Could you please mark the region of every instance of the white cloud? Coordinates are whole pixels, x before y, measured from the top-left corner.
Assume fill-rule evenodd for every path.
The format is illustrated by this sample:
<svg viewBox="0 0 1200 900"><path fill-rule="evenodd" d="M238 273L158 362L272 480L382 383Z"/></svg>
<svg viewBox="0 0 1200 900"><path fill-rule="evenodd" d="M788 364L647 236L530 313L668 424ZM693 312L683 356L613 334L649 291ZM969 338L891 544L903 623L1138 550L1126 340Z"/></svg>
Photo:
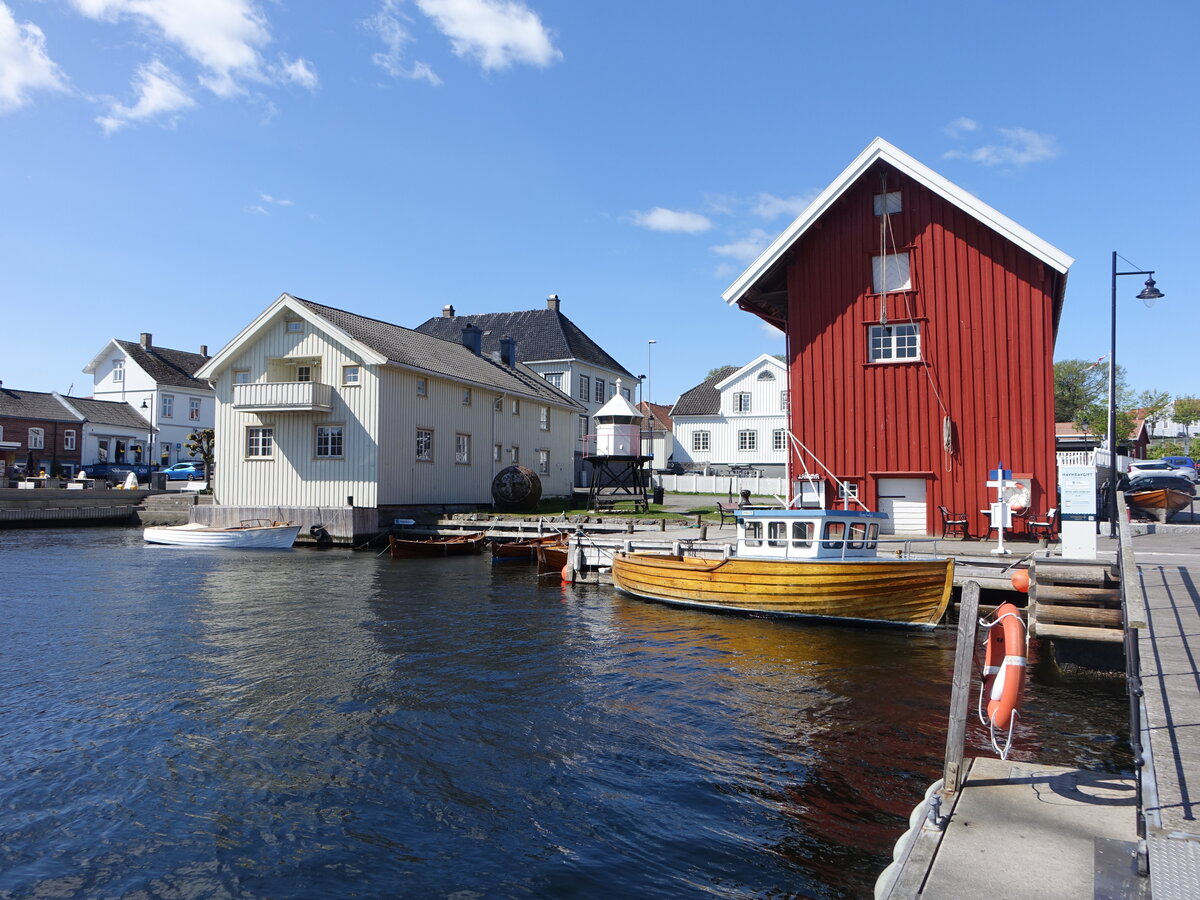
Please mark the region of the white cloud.
<svg viewBox="0 0 1200 900"><path fill-rule="evenodd" d="M785 337L785 333L769 322L759 319L759 326L761 333L766 337L773 340L780 340Z"/></svg>
<svg viewBox="0 0 1200 900"><path fill-rule="evenodd" d="M410 19L400 11L396 0L386 0L379 12L364 23L368 28L376 33L386 46L386 51L373 54L372 61L393 77L427 81L431 85L438 86L443 83L428 64L418 61L407 64L407 46L413 39L406 24Z"/></svg>
<svg viewBox="0 0 1200 900"><path fill-rule="evenodd" d="M301 58L291 60L285 55L281 55L279 72L283 80L297 84L311 91L317 88L319 80L314 67L310 62Z"/></svg>
<svg viewBox="0 0 1200 900"><path fill-rule="evenodd" d="M525 63L545 68L561 58L563 53L553 46L550 34L533 11L517 0L415 0L418 7L450 41L456 56L475 59L485 70L502 70L516 63Z"/></svg>
<svg viewBox="0 0 1200 900"><path fill-rule="evenodd" d="M125 106L115 101L111 103L109 113L96 119L106 133L112 133L132 123L156 119L164 120L173 125L176 113L196 103L181 86L177 77L158 59L139 67L134 79L134 85L139 96L134 106Z"/></svg>
<svg viewBox="0 0 1200 900"><path fill-rule="evenodd" d="M48 56L45 49L45 36L39 27L29 22L18 24L8 6L0 1L0 112L16 109L28 103L30 93L37 90L66 90L66 82L58 67Z"/></svg>
<svg viewBox="0 0 1200 900"><path fill-rule="evenodd" d="M1021 166L1056 158L1060 153L1056 139L1052 136L1043 134L1024 128L998 128L1002 141L968 150L952 150L943 155L947 158L957 158L966 159L985 166L1011 165Z"/></svg>
<svg viewBox="0 0 1200 900"><path fill-rule="evenodd" d="M260 199L267 204L288 207L295 205L293 201L286 199L277 198L265 193L260 192Z"/></svg>
<svg viewBox="0 0 1200 900"><path fill-rule="evenodd" d="M764 230L755 228L743 237L728 244L713 246L712 251L718 255L734 259L746 264L757 258L768 245L773 237Z"/></svg>
<svg viewBox="0 0 1200 900"><path fill-rule="evenodd" d="M271 41L266 20L251 0L71 0L83 15L97 20L116 21L124 17L155 27L167 41L175 45L207 71L200 79L203 85L219 96L227 97L243 92L239 79L266 80L258 50Z"/></svg>
<svg viewBox="0 0 1200 900"><path fill-rule="evenodd" d="M706 217L695 212L670 210L660 207L655 207L647 212L634 212L632 216L634 224L650 230L666 232L680 232L694 234L706 231L712 227L712 222Z"/></svg>
<svg viewBox="0 0 1200 900"><path fill-rule="evenodd" d="M789 197L783 198L766 193L759 193L751 205L751 211L755 216L768 221L775 219L783 215L794 218L798 215L811 203L813 196L794 195Z"/></svg>
<svg viewBox="0 0 1200 900"><path fill-rule="evenodd" d="M944 126L943 131L949 136L956 139L977 131L980 127L977 121L967 117L959 117Z"/></svg>

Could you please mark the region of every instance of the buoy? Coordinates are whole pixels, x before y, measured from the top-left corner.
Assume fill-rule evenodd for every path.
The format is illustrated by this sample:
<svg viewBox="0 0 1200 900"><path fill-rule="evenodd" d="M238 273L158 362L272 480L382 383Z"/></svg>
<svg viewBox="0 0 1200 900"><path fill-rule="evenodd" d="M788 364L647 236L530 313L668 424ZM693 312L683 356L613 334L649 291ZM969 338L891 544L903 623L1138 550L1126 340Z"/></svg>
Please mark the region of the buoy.
<svg viewBox="0 0 1200 900"><path fill-rule="evenodd" d="M570 584L571 582L569 567L565 565L561 571L561 581L565 584Z"/></svg>
<svg viewBox="0 0 1200 900"><path fill-rule="evenodd" d="M1019 568L1014 571L1011 577L1011 583L1015 590L1024 593L1028 593L1030 584L1029 571L1027 568Z"/></svg>

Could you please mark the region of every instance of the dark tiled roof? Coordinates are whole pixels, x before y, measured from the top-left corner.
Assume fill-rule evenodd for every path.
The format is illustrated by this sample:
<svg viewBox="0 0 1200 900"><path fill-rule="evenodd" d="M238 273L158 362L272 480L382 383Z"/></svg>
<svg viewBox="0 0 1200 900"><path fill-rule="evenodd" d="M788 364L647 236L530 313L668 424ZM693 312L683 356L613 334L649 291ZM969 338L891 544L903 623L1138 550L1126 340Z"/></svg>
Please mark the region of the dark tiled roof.
<svg viewBox="0 0 1200 900"><path fill-rule="evenodd" d="M582 362L613 370L634 381L636 377L622 366L564 315L556 310L545 309L432 318L417 327L416 331L461 343L463 326L473 324L483 330L483 349L485 353L498 350L500 339L508 335L516 340L518 361L527 363L545 360L577 359Z"/></svg>
<svg viewBox="0 0 1200 900"><path fill-rule="evenodd" d="M677 417L682 415L711 416L720 414L720 394L715 385L741 368L736 366L723 366L699 385L682 394L671 410L671 417Z"/></svg>
<svg viewBox="0 0 1200 900"><path fill-rule="evenodd" d="M460 340L450 341L399 326L372 319L301 299L294 298L308 309L396 364L415 368L458 380L466 379L504 392L530 395L563 405L580 407L573 399L524 366L509 368L495 360L487 353L479 357L462 345Z"/></svg>
<svg viewBox="0 0 1200 900"><path fill-rule="evenodd" d="M55 421L75 422L80 420L52 393L12 390L0 387L0 417L6 417Z"/></svg>
<svg viewBox="0 0 1200 900"><path fill-rule="evenodd" d="M148 420L128 402L110 401L69 397L65 397L64 401L76 410L89 421L104 424L135 428L145 431L151 426Z"/></svg>
<svg viewBox="0 0 1200 900"><path fill-rule="evenodd" d="M209 383L192 376L209 358L200 354L154 346L149 350L144 349L139 342L117 340L116 342L128 356L132 360L152 377L159 385L188 388L195 390L211 390Z"/></svg>

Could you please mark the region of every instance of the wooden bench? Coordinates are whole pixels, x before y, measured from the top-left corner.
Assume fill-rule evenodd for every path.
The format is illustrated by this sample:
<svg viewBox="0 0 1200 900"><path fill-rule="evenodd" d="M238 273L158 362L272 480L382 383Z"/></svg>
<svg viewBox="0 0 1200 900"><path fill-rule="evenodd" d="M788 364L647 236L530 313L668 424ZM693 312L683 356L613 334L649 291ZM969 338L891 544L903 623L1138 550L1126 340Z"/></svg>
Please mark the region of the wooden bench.
<svg viewBox="0 0 1200 900"><path fill-rule="evenodd" d="M736 502L717 502L717 508L720 518L720 523L719 527L723 527L727 518L732 520L735 519L735 512L742 507Z"/></svg>

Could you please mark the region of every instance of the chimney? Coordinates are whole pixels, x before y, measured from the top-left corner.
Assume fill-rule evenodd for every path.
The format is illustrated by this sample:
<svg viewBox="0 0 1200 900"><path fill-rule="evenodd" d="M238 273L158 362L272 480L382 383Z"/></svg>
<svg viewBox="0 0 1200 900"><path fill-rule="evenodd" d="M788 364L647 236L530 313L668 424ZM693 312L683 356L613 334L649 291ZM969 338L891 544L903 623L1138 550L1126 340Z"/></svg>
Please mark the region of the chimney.
<svg viewBox="0 0 1200 900"><path fill-rule="evenodd" d="M455 315L455 311L453 305L448 304L443 307L442 312L442 317L447 318L453 318Z"/></svg>
<svg viewBox="0 0 1200 900"><path fill-rule="evenodd" d="M552 311L557 312L559 311L560 301L558 294L550 294L547 298L547 308Z"/></svg>
<svg viewBox="0 0 1200 900"><path fill-rule="evenodd" d="M201 356L208 358L209 356L208 349L207 345L200 345L200 349L199 351Z"/></svg>
<svg viewBox="0 0 1200 900"><path fill-rule="evenodd" d="M462 345L478 356L482 353L482 329L468 322L468 324L462 328Z"/></svg>
<svg viewBox="0 0 1200 900"><path fill-rule="evenodd" d="M500 339L501 355L501 361L505 366L514 367L517 361L516 350L516 340L510 336L505 336Z"/></svg>
<svg viewBox="0 0 1200 900"><path fill-rule="evenodd" d="M152 334L144 332L140 334L140 344L143 349L149 351L153 349L152 340Z"/></svg>

